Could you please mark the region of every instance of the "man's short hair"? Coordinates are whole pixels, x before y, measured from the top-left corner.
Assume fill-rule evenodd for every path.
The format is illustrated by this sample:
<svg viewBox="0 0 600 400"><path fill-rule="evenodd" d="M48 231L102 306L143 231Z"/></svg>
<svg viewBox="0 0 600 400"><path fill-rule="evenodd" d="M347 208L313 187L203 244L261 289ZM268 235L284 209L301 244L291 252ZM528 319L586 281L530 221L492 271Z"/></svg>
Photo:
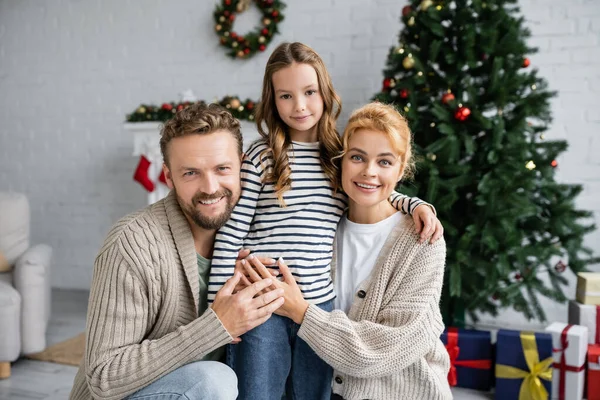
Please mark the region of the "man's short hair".
<svg viewBox="0 0 600 400"><path fill-rule="evenodd" d="M174 117L166 122L161 131L160 146L164 161L168 167L169 161L167 151L168 143L174 138L197 134L209 134L215 131L222 130L229 131L236 140L240 156L243 151L243 139L239 121L226 109L217 104L195 103L177 112Z"/></svg>

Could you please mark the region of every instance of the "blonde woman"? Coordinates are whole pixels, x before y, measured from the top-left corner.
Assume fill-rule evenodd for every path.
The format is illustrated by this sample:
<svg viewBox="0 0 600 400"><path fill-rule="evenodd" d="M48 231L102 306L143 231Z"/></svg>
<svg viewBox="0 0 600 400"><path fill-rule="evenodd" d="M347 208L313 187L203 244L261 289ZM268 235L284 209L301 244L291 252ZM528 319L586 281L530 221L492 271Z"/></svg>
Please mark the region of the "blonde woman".
<svg viewBox="0 0 600 400"><path fill-rule="evenodd" d="M439 308L446 251L443 239L432 244L420 243L412 218L399 212L387 201L398 182L412 172L411 149L411 134L406 121L393 107L373 102L353 112L344 134L340 184L349 199L348 209L340 221L335 239L334 258L331 267L336 295L334 311L328 312L306 301L284 261L277 260L284 280L274 285L284 289L285 304L275 313L288 317L301 326L298 334L323 360L333 367L332 398L352 400L357 399L452 399L447 379L449 361L447 353L439 338L444 328ZM251 255L242 265L253 281L270 274L267 269Z"/></svg>

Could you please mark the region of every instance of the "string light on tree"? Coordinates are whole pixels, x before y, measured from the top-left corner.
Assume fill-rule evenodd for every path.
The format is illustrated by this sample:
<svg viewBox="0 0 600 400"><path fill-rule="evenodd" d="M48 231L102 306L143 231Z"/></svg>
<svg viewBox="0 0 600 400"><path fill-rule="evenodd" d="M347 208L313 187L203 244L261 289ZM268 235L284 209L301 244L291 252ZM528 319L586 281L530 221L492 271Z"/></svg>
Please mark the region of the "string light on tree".
<svg viewBox="0 0 600 400"><path fill-rule="evenodd" d="M528 170L532 170L536 168L536 164L532 161L534 160L531 160L527 162L525 166Z"/></svg>

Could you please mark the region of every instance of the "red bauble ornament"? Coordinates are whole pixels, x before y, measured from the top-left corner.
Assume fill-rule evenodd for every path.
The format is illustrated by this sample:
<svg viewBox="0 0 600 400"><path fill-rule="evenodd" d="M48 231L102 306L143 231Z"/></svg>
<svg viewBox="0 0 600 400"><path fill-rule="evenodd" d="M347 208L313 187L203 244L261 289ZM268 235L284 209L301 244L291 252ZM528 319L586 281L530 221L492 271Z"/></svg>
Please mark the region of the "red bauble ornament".
<svg viewBox="0 0 600 400"><path fill-rule="evenodd" d="M248 48L246 48L242 51L246 54L249 54L250 53L250 49Z"/></svg>
<svg viewBox="0 0 600 400"><path fill-rule="evenodd" d="M564 272L566 270L567 266L561 259L555 266L555 270L560 273Z"/></svg>
<svg viewBox="0 0 600 400"><path fill-rule="evenodd" d="M264 44L260 44L258 49L262 52L263 51L267 48L266 47Z"/></svg>
<svg viewBox="0 0 600 400"><path fill-rule="evenodd" d="M171 111L173 108L173 106L171 104L167 103L163 103L161 107L163 109L167 111Z"/></svg>
<svg viewBox="0 0 600 400"><path fill-rule="evenodd" d="M554 169L555 168L559 165L558 164L557 160L552 160L551 165Z"/></svg>
<svg viewBox="0 0 600 400"><path fill-rule="evenodd" d="M239 43L243 43L245 39L243 36L238 36L237 40Z"/></svg>
<svg viewBox="0 0 600 400"><path fill-rule="evenodd" d="M223 12L223 14L225 17L229 17L230 16L230 12L226 10L226 11Z"/></svg>
<svg viewBox="0 0 600 400"><path fill-rule="evenodd" d="M276 10L275 10L271 13L272 17L277 17L279 14L280 13Z"/></svg>
<svg viewBox="0 0 600 400"><path fill-rule="evenodd" d="M451 101L455 99L455 96L451 93L445 93L442 97L441 101L442 101L443 104L447 104L450 100Z"/></svg>
<svg viewBox="0 0 600 400"><path fill-rule="evenodd" d="M252 101L248 101L248 103L246 105L246 109L251 110L254 108L254 103Z"/></svg>
<svg viewBox="0 0 600 400"><path fill-rule="evenodd" d="M229 6L230 4L231 6L231 0L226 0L224 1L225 5Z"/></svg>
<svg viewBox="0 0 600 400"><path fill-rule="evenodd" d="M407 16L412 12L412 8L408 5L402 8L402 15L406 17Z"/></svg>
<svg viewBox="0 0 600 400"><path fill-rule="evenodd" d="M469 108L465 107L459 107L455 113L455 118L460 121L463 122L467 120L471 113L471 111Z"/></svg>
<svg viewBox="0 0 600 400"><path fill-rule="evenodd" d="M530 64L530 59L528 58L524 58L523 61L522 66L523 68L527 68Z"/></svg>
<svg viewBox="0 0 600 400"><path fill-rule="evenodd" d="M232 14L229 16L229 19L232 23L235 19L235 16L236 15Z"/></svg>
<svg viewBox="0 0 600 400"><path fill-rule="evenodd" d="M408 90L406 89L401 89L399 93L399 96L404 99L408 98L409 94Z"/></svg>
<svg viewBox="0 0 600 400"><path fill-rule="evenodd" d="M391 86L391 78L386 78L385 80L384 78L383 84L383 88L385 89L389 89Z"/></svg>
<svg viewBox="0 0 600 400"><path fill-rule="evenodd" d="M261 32L263 36L264 35L267 35L269 32L267 28L263 28Z"/></svg>
<svg viewBox="0 0 600 400"><path fill-rule="evenodd" d="M238 36L236 32L230 32L230 37L234 39L238 37L236 36Z"/></svg>
<svg viewBox="0 0 600 400"><path fill-rule="evenodd" d="M184 109L184 105L182 104L180 104L176 107L177 111L182 111L180 110Z"/></svg>

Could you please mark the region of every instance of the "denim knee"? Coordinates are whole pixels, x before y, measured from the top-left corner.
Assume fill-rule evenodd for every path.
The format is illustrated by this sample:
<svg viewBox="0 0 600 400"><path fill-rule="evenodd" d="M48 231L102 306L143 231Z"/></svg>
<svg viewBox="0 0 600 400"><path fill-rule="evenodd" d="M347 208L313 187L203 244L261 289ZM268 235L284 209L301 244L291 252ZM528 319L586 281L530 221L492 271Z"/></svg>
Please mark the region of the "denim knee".
<svg viewBox="0 0 600 400"><path fill-rule="evenodd" d="M198 371L197 380L197 384L192 387L184 393L185 398L192 400L196 399L217 400L234 400L238 397L237 380L235 372L226 365L220 362L210 361L196 363L201 365Z"/></svg>

